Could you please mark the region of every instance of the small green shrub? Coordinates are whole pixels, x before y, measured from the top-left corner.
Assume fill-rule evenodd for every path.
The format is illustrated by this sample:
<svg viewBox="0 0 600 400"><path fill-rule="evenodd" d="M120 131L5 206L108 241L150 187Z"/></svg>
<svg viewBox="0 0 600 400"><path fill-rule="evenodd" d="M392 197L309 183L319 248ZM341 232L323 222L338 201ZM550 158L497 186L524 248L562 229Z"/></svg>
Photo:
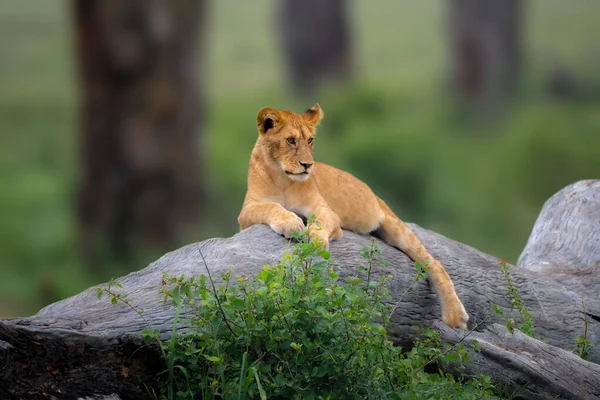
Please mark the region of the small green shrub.
<svg viewBox="0 0 600 400"><path fill-rule="evenodd" d="M181 320L176 319L171 340L160 344L167 366L160 393L160 398L179 399L203 398L242 399L246 398L315 399L477 399L491 397L494 389L488 376L466 381L443 372L438 366L448 362L468 362L468 354L462 346L442 346L440 334L430 329L423 330L414 347L405 353L387 339L385 325L389 323L390 297L385 285L390 279L389 274L373 280L372 269L376 266L386 267L387 263L379 258L379 250L373 245L362 250L366 263L357 269L357 274L342 281L331 262L329 253L318 249L307 241L306 232L278 266L265 266L255 279L249 280L241 276L232 277L229 272L222 275L222 285L216 286L210 273L188 279L165 276L163 292L177 310L177 317L184 312L191 317ZM158 340L158 331L146 330L143 336L149 341Z"/></svg>
<svg viewBox="0 0 600 400"><path fill-rule="evenodd" d="M536 338L535 333L535 327L532 316L522 300L519 290L514 286L513 279L509 272L507 264L505 260L500 260L500 262L507 286L507 290L511 301L511 311L517 309L521 317L521 322L520 326L515 326L515 322L513 318L507 318L506 326L509 332L513 333L515 328L519 328L524 333L532 338ZM494 310L497 314L501 313L501 309L496 306Z"/></svg>
<svg viewBox="0 0 600 400"><path fill-rule="evenodd" d="M587 314L585 310L585 305L583 297L581 301L582 307L582 312L584 319L584 328L583 335L579 335L575 340L576 346L573 351L576 354L583 359L587 359L589 353L592 348L592 342L588 338L588 325Z"/></svg>
<svg viewBox="0 0 600 400"><path fill-rule="evenodd" d="M584 335L580 335L575 339L576 343L576 348L572 351L581 358L586 360L592 347L592 342Z"/></svg>

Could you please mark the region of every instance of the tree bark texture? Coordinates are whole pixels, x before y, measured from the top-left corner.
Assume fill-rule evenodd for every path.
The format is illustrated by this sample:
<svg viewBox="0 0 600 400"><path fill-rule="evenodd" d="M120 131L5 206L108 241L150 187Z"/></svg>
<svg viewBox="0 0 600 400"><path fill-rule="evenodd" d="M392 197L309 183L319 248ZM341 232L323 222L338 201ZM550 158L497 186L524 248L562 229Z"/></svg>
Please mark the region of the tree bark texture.
<svg viewBox="0 0 600 400"><path fill-rule="evenodd" d="M586 180L575 183L558 192L547 201L541 211L525 248L521 254L517 263L520 267L544 273L558 282L567 283L570 287L584 286L585 290L600 295L600 234L600 180Z"/></svg>
<svg viewBox="0 0 600 400"><path fill-rule="evenodd" d="M308 96L314 94L322 84L328 81L345 84L350 78L352 71L352 50L350 33L349 10L349 3L345 0L331 0L327 1L313 0L282 0L280 4L280 28L285 63L294 92L302 96Z"/></svg>
<svg viewBox="0 0 600 400"><path fill-rule="evenodd" d="M572 280L583 279L587 284L575 285L562 281L563 271L508 266L516 287L534 319L537 336L548 341L544 343L521 334L509 335L503 326L509 316L520 322L519 314L511 308L511 301L499 260L468 246L410 224L427 249L445 265L470 316L470 327L478 326L474 332L452 330L439 323L440 315L439 300L428 281L418 281L415 290L409 290L415 271L413 263L405 254L380 241L375 242L389 262L389 268L378 267L373 270L374 280L383 274L393 275L389 285L393 304L400 302L392 318L389 335L393 341L408 347L415 338L414 325L437 326L449 343L479 341L482 350L472 353L473 361L461 371L469 375L480 372L501 380L508 390L515 390L527 398L551 398L590 399L598 395L600 378L600 352L600 300L598 296L599 274L573 275ZM165 368L155 352L138 339L140 331L147 326L145 321L126 304L112 305L108 299L98 300L94 287L75 296L47 306L34 316L0 321L0 397L34 397L43 392L66 398L116 394L124 398L139 398L146 395L144 384L151 386L156 373ZM200 256L201 250L214 279L229 269L233 276L255 277L263 265L279 263L289 243L265 225L256 225L230 238L212 239L189 245L167 254L146 268L119 279L124 289L114 289L127 294L134 308L144 312L144 319L166 339L171 333L175 309L164 302L159 292L164 272L172 276L205 274L206 270ZM600 194L600 181L581 181L564 189L548 201L540 218L554 207L553 215L589 215L585 208L599 209L596 200ZM359 251L370 244L370 237L346 231L342 240L331 242L332 259L339 269L340 280L357 273L356 266L364 262ZM595 240L593 235L577 236L598 222L581 217L575 224L567 226L561 236L574 236L583 241ZM587 324L587 338L593 343L588 362L570 353ZM537 240L547 240L553 231L544 233L539 220L527 248ZM597 260L599 248L593 243L579 247L592 255L579 254L581 259ZM574 203L555 200L575 198L579 212L568 212ZM494 304L502 308L505 316L498 316L491 310ZM555 248L557 260L562 256L560 248ZM585 298L585 316L581 306L581 297ZM539 264L532 255L528 261L533 265Z"/></svg>
<svg viewBox="0 0 600 400"><path fill-rule="evenodd" d="M522 0L451 0L448 5L449 48L451 80L457 94L462 98L471 102L486 101L495 101L509 93L515 87L521 64L521 46L523 42L523 20L522 16L524 7Z"/></svg>
<svg viewBox="0 0 600 400"><path fill-rule="evenodd" d="M201 165L199 124L203 119L199 88L201 74L198 53L201 46L198 39L203 22L204 0L72 0L75 27L77 61L82 88L80 117L81 123L82 168L78 210L82 252L87 262L94 262L105 252L122 259L139 247L167 248L181 242L180 236L197 221L202 178L199 173Z"/></svg>
<svg viewBox="0 0 600 400"><path fill-rule="evenodd" d="M435 326L441 333L444 341L451 344L463 343L472 357L468 364L451 364L445 367L457 375L476 375L482 371L496 381L508 383L507 388L519 398L534 399L596 399L600 397L600 365L584 361L571 352L532 338L517 330L510 334L505 326L497 324L489 325L481 332L476 332L467 336L456 330L452 330L442 323L436 321Z"/></svg>

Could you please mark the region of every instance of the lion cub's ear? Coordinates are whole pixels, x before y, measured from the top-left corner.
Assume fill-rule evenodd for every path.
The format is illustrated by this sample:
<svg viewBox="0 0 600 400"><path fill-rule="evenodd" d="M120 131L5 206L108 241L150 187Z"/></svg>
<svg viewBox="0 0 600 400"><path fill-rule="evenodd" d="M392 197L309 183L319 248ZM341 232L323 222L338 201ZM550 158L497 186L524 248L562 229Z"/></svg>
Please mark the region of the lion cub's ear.
<svg viewBox="0 0 600 400"><path fill-rule="evenodd" d="M260 134L265 134L270 130L278 125L281 121L281 115L279 111L272 107L264 107L260 109L257 115L257 120L258 130Z"/></svg>
<svg viewBox="0 0 600 400"><path fill-rule="evenodd" d="M302 115L303 118L310 124L317 127L320 122L324 115L324 114L319 104L317 103L311 108L305 111Z"/></svg>

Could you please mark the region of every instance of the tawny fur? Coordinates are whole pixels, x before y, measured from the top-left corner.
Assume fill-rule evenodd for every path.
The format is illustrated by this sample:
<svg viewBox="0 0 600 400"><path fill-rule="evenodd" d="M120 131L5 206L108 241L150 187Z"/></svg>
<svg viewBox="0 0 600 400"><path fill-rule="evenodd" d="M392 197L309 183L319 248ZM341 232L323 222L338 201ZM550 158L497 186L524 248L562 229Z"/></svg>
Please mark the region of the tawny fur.
<svg viewBox="0 0 600 400"><path fill-rule="evenodd" d="M350 174L323 163L313 161L313 144L316 128L323 116L321 107L317 104L302 114L266 107L261 109L257 116L259 136L251 155L248 177L248 189L238 221L242 230L254 224L267 224L276 232L288 238L295 232L305 230L304 222L298 215L306 217L314 214L319 226L309 225L311 239L328 249L330 240L340 240L345 229L361 233L378 232L379 236L389 244L400 249L412 259L425 265L434 288L440 297L443 321L451 327L466 328L468 316L454 289L453 283L442 265L430 255L416 236L367 185Z"/></svg>

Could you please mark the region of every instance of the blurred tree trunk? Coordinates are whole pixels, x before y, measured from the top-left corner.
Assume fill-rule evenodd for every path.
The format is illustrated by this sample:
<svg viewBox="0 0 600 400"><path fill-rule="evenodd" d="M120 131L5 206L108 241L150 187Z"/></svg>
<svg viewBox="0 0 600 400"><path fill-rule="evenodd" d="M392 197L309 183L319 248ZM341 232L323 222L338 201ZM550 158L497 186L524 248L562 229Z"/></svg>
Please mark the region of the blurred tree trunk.
<svg viewBox="0 0 600 400"><path fill-rule="evenodd" d="M204 118L198 93L199 85L198 40L206 2L198 0L72 0L75 25L77 61L82 86L81 125L82 165L78 210L82 254L88 263L100 262L99 257L110 256L123 261L149 249L156 251L178 244L183 234L197 222L201 185L198 123Z"/></svg>
<svg viewBox="0 0 600 400"><path fill-rule="evenodd" d="M280 26L285 62L294 92L302 96L312 95L325 80L343 84L349 80L352 72L350 31L348 11L348 2L344 0L282 0L280 4Z"/></svg>
<svg viewBox="0 0 600 400"><path fill-rule="evenodd" d="M451 0L449 4L449 31L452 84L460 97L470 102L493 101L503 98L515 89L521 64L521 46L523 42L522 16L524 4L523 0Z"/></svg>

